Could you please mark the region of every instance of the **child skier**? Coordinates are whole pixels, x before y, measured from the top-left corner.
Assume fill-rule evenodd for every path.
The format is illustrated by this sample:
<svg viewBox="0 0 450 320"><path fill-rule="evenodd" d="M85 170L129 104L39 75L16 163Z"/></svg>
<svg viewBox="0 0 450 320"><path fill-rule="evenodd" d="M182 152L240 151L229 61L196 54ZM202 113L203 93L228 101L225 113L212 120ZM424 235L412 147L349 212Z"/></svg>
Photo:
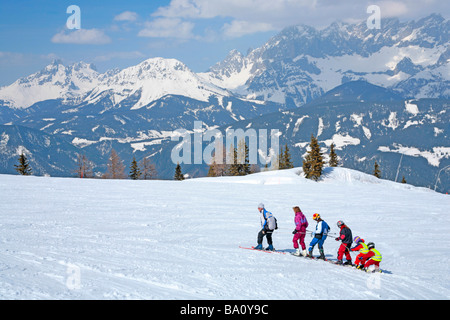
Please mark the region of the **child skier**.
<svg viewBox="0 0 450 320"><path fill-rule="evenodd" d="M306 246L304 241L305 237L306 229L308 226L308 222L306 218L298 206L295 207L293 207L293 208L295 215L294 221L295 223L295 229L293 232L294 235L293 240L293 245L295 250L296 248L296 252L293 254L297 256L303 255L302 256L306 257L307 253L306 252ZM300 253L299 242L302 249Z"/></svg>
<svg viewBox="0 0 450 320"><path fill-rule="evenodd" d="M343 221L338 221L337 224L338 228L340 228L340 233L339 237L335 238L336 241L341 241L341 244L338 250L337 261L338 259L338 264L352 265L352 259L350 253L350 247L353 241L352 237L352 233L350 229L350 228L347 227ZM347 261L343 264L342 260L344 253Z"/></svg>
<svg viewBox="0 0 450 320"><path fill-rule="evenodd" d="M323 245L325 240L326 240L328 232L330 228L327 223L323 220L322 220L320 215L316 212L313 216L313 221L314 219L317 223L315 231L311 234L315 237L314 238L311 242L309 247L308 254L309 257L313 257L312 254L315 245L318 244L320 254L319 259L321 259L326 260L323 249Z"/></svg>
<svg viewBox="0 0 450 320"><path fill-rule="evenodd" d="M362 264L364 265L364 270L368 272L369 272L369 268L371 265L375 265L375 271L379 271L379 265L382 260L382 256L380 252L376 249L375 248L375 243L371 242L367 244L369 251L369 252L363 256Z"/></svg>
<svg viewBox="0 0 450 320"><path fill-rule="evenodd" d="M363 259L363 256L369 252L369 249L367 245L364 240L358 236L356 237L355 237L353 241L356 243L356 246L350 249L352 251L359 251L359 253L355 259L354 265L359 269L365 266L362 264L361 263Z"/></svg>
<svg viewBox="0 0 450 320"><path fill-rule="evenodd" d="M264 204L260 203L258 206L258 210L260 213L260 218L262 229L258 234L257 241L258 245L254 248L259 250L263 250L262 244L264 236L267 238L268 246L265 250L273 251L272 233L276 228L276 220L272 214L272 213L268 211L264 208Z"/></svg>

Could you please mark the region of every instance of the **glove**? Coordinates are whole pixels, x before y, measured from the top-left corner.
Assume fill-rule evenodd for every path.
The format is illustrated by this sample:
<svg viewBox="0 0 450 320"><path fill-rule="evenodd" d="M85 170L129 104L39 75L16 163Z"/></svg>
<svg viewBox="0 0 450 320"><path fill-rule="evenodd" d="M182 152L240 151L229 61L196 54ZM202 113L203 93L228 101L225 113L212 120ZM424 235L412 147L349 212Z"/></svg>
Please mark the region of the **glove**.
<svg viewBox="0 0 450 320"><path fill-rule="evenodd" d="M295 235L298 231L296 229L291 233Z"/></svg>
<svg viewBox="0 0 450 320"><path fill-rule="evenodd" d="M339 241L340 240L338 236L337 238L334 239L337 241Z"/></svg>

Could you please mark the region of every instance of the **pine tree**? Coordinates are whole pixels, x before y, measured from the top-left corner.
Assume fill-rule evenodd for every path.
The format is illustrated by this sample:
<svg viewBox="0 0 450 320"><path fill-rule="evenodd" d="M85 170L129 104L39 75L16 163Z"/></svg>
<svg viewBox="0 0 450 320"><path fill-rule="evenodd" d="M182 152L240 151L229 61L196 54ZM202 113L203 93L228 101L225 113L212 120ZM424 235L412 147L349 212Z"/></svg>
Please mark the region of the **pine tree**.
<svg viewBox="0 0 450 320"><path fill-rule="evenodd" d="M378 164L375 160L374 169L374 173L372 174L378 178L381 178L381 172Z"/></svg>
<svg viewBox="0 0 450 320"><path fill-rule="evenodd" d="M287 144L285 144L285 147L283 152L280 152L279 161L279 169L289 169L294 167L293 162L292 164L291 158L290 151Z"/></svg>
<svg viewBox="0 0 450 320"><path fill-rule="evenodd" d="M111 152L107 166L107 171L105 175L105 178L112 179L125 179L125 171L124 173L125 167L122 161L115 150L113 149L112 148Z"/></svg>
<svg viewBox="0 0 450 320"><path fill-rule="evenodd" d="M31 175L32 173L32 171L29 163L26 157L23 152L22 152L18 159L19 163L19 165L13 165L17 168L15 170L21 175Z"/></svg>
<svg viewBox="0 0 450 320"><path fill-rule="evenodd" d="M403 175L401 182L402 184L406 184L407 182L404 176Z"/></svg>
<svg viewBox="0 0 450 320"><path fill-rule="evenodd" d="M228 158L231 159L231 163L228 163L228 166L227 175L232 176L238 176L239 174L239 164L236 162L238 162L237 149L232 145L231 144L229 156Z"/></svg>
<svg viewBox="0 0 450 320"><path fill-rule="evenodd" d="M214 159L213 161L209 167L208 173L207 176L210 177L216 177L217 175L216 168L216 164Z"/></svg>
<svg viewBox="0 0 450 320"><path fill-rule="evenodd" d="M330 147L330 151L329 158L330 156L329 165L331 167L337 167L339 165L339 161L336 153L335 152L335 146L333 142Z"/></svg>
<svg viewBox="0 0 450 320"><path fill-rule="evenodd" d="M251 173L251 167L249 157L249 147L246 142L245 144L244 142L245 152L245 157L244 170L244 174L247 175Z"/></svg>
<svg viewBox="0 0 450 320"><path fill-rule="evenodd" d="M175 170L175 172L174 179L180 181L184 180L185 179L183 174L182 173L181 167L179 163L178 162Z"/></svg>
<svg viewBox="0 0 450 320"><path fill-rule="evenodd" d="M244 139L239 142L238 159L238 165L237 167L238 171L238 175L243 176L249 174L250 174L249 153L249 148L245 140L246 139Z"/></svg>
<svg viewBox="0 0 450 320"><path fill-rule="evenodd" d="M215 176L223 176L227 175L228 169L228 167L226 163L226 154L227 152L222 143L218 142L222 145L215 150L213 160Z"/></svg>
<svg viewBox="0 0 450 320"><path fill-rule="evenodd" d="M137 180L141 177L142 173L134 156L130 167L129 177L133 180Z"/></svg>
<svg viewBox="0 0 450 320"><path fill-rule="evenodd" d="M321 152L319 144L317 138L314 137L314 135L311 135L310 150L308 151L304 161L303 162L303 169L305 177L313 180L318 181L321 175L322 175L322 171L324 166L323 154Z"/></svg>

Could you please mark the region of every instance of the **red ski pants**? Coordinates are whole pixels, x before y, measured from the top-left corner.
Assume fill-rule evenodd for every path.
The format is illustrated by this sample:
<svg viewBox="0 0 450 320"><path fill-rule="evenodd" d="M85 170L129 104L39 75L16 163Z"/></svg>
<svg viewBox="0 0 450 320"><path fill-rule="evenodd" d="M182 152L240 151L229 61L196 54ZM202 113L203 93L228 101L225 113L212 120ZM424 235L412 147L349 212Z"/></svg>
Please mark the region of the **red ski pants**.
<svg viewBox="0 0 450 320"><path fill-rule="evenodd" d="M370 259L364 264L364 268L368 268L369 266L374 265L378 268L380 263L380 261L375 261L371 259Z"/></svg>
<svg viewBox="0 0 450 320"><path fill-rule="evenodd" d="M351 261L350 248L351 244L348 244L342 243L339 248L338 253L337 259L340 260L342 260L344 253L346 258L349 261Z"/></svg>
<svg viewBox="0 0 450 320"><path fill-rule="evenodd" d="M357 265L359 265L361 263L362 265L363 258L365 254L361 253L360 253L356 256L354 264Z"/></svg>

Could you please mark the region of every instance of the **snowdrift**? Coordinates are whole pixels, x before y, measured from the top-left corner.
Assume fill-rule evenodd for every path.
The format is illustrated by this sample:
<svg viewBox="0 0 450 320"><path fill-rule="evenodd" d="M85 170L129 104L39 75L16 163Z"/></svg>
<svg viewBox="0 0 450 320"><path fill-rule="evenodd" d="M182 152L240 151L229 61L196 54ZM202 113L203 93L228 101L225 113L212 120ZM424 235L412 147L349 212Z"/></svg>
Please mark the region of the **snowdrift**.
<svg viewBox="0 0 450 320"><path fill-rule="evenodd" d="M303 179L300 167L288 170L264 172L243 177L204 178L176 181L97 180L0 175L0 299L229 299L274 300L307 299L450 299L449 258L450 244L448 212L450 197L429 190L378 179L356 171L343 168L326 169L323 181L317 182ZM256 205L261 202L277 217L279 228L274 234L274 246L278 249L292 250L292 233L294 222L293 206L298 205L306 215L312 229L315 223L310 217L317 211L331 227L331 233L337 232L336 222L341 219L352 229L353 235L374 242L384 257L380 267L392 273L368 274L353 269L287 255L265 253L239 249L239 245L254 246L260 226ZM325 253L328 258L335 258L339 244L330 236L325 243ZM306 236L307 246L312 239Z"/></svg>

